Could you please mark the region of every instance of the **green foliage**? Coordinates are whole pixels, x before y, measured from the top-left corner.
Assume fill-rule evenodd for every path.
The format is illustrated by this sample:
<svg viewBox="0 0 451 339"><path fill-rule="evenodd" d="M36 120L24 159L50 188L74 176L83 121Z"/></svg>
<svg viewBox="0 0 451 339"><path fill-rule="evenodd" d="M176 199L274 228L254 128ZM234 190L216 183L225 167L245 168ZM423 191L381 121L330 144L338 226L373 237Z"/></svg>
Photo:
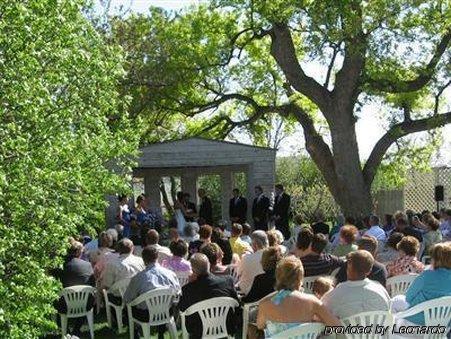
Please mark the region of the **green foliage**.
<svg viewBox="0 0 451 339"><path fill-rule="evenodd" d="M186 135L199 135L220 139L247 133L255 144L272 146L273 136L267 132L278 125L277 119L281 119L284 133L298 133L300 123L311 145L307 147L323 175L337 179L328 181L333 187L338 202L352 214L371 211L370 187L380 156L371 164L368 176L362 173L358 146L350 130L355 128L354 120L348 117L363 112L362 105L377 102L384 112L381 116L387 128L401 122L406 115L414 119L433 116L436 96L449 80L449 47L439 52L440 43L449 29L450 8L448 0L380 0L368 1L346 0L299 1L291 0L212 0L176 13L153 8L148 13L113 19L105 36L125 49L128 75L121 88L124 94L132 96L131 115L142 117L142 141L165 140ZM394 140L416 129L393 130ZM436 64L428 65L435 50L439 51ZM322 152L321 140L329 144L330 152ZM361 199L356 199L351 190L354 184ZM436 128L440 118L434 118L429 127ZM443 100L438 100L441 104L436 113L443 113ZM348 158L341 153L352 152ZM303 110L293 110L295 104Z"/></svg>
<svg viewBox="0 0 451 339"><path fill-rule="evenodd" d="M314 216L317 211L322 211L328 221L332 219L337 215L338 208L320 172L312 160L306 156L298 156L294 157L283 157L277 159L276 170L276 181L283 184L286 191L291 195L292 199L291 207L295 214L300 214L306 222L315 222Z"/></svg>
<svg viewBox="0 0 451 339"><path fill-rule="evenodd" d="M48 274L51 270L60 266L67 246L67 237L79 231L92 231L104 227L104 194L126 190L126 176L118 176L106 166L114 159L116 164L128 167L126 157L134 152L138 141L125 113L126 103L118 94L117 87L124 74L121 64L123 59L119 49L105 44L81 12L83 1L54 1L37 0L28 2L4 1L0 3L0 93L0 141L0 244L0 338L37 338L55 327L52 304L61 286Z"/></svg>

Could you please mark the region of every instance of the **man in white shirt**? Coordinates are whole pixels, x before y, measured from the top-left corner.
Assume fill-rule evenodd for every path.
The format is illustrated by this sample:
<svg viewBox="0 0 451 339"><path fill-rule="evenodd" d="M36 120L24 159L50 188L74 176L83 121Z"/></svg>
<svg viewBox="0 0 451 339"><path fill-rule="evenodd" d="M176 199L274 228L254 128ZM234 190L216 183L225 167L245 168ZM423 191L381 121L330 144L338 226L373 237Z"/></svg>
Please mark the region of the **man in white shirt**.
<svg viewBox="0 0 451 339"><path fill-rule="evenodd" d="M115 283L123 279L133 277L137 273L144 270L145 266L143 261L141 257L136 256L132 254L134 249L133 242L129 239L125 238L118 242L117 247L117 251L120 256L107 262L104 272L101 284L101 288L109 288Z"/></svg>
<svg viewBox="0 0 451 339"><path fill-rule="evenodd" d="M379 242L385 242L386 240L386 235L383 229L379 226L380 221L378 216L374 215L372 215L369 220L370 228L370 229L365 232L364 235L367 236L372 236L376 238Z"/></svg>
<svg viewBox="0 0 451 339"><path fill-rule="evenodd" d="M322 299L323 303L333 314L339 318L345 318L362 312L373 311L389 311L390 298L385 288L378 282L368 279L367 276L371 271L374 261L374 259L370 252L363 250L358 250L348 254L347 269L347 273L348 281L338 284L336 288L324 295Z"/></svg>
<svg viewBox="0 0 451 339"><path fill-rule="evenodd" d="M262 254L264 249L268 247L268 240L266 232L261 230L257 230L251 234L252 244L251 243L254 253L247 254L243 256L242 260L238 269L238 273L240 277L238 284L240 291L246 294L249 292L252 286L254 278L258 275L264 273L261 263Z"/></svg>

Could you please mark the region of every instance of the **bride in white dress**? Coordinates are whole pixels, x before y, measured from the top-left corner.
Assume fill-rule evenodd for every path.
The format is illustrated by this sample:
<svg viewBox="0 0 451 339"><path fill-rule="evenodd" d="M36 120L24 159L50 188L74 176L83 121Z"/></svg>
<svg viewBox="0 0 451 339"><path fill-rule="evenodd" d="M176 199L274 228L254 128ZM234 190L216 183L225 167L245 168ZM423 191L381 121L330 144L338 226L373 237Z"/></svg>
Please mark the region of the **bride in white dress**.
<svg viewBox="0 0 451 339"><path fill-rule="evenodd" d="M185 214L186 214L185 207L183 203L183 193L178 191L177 195L177 199L174 204L175 218L177 222L177 229L180 236L184 236L184 230L186 225Z"/></svg>

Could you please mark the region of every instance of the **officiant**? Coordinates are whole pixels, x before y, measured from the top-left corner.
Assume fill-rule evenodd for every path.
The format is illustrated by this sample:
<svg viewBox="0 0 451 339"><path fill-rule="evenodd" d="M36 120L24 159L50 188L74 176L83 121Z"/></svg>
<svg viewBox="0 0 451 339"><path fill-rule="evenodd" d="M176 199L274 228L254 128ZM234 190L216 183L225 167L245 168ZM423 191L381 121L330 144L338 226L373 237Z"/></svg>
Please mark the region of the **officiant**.
<svg viewBox="0 0 451 339"><path fill-rule="evenodd" d="M275 187L275 194L274 203L272 211L272 218L274 222L276 229L281 231L285 239L289 239L290 237L289 223L289 219L291 199L290 195L285 193L283 185L277 184Z"/></svg>

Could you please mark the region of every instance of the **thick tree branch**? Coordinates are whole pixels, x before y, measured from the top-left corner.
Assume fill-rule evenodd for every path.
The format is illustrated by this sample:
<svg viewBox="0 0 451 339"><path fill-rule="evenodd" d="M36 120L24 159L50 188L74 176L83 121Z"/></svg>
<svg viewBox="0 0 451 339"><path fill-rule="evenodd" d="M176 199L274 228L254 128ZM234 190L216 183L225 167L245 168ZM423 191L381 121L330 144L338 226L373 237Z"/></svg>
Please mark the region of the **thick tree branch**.
<svg viewBox="0 0 451 339"><path fill-rule="evenodd" d="M367 79L366 82L372 89L384 92L393 93L403 93L416 91L427 85L434 75L434 71L441 58L448 48L451 40L451 27L447 31L442 37L435 49L433 56L425 67L421 70L416 78L412 80L405 81L379 78L380 79Z"/></svg>
<svg viewBox="0 0 451 339"><path fill-rule="evenodd" d="M378 141L372 151L364 167L363 172L365 183L370 187L380 164L389 147L399 139L409 134L417 132L425 131L443 126L451 122L451 111L443 114L439 114L431 117L417 120L404 121L391 127Z"/></svg>
<svg viewBox="0 0 451 339"><path fill-rule="evenodd" d="M284 24L275 24L271 30L270 33L272 39L271 48L271 54L275 59L282 70L287 80L294 89L304 95L312 101L324 112L329 110L330 96L329 98L330 92L324 87L311 77L307 76L298 61L295 48L289 28Z"/></svg>
<svg viewBox="0 0 451 339"><path fill-rule="evenodd" d="M339 45L339 44L335 46L333 46L333 52L328 68L324 85L325 88L328 89L332 73L333 67L335 63L336 58L340 50Z"/></svg>
<svg viewBox="0 0 451 339"><path fill-rule="evenodd" d="M315 128L314 123L310 116L300 107L292 102L287 108L295 117L301 125L303 129L306 146L308 152L320 170L334 195L338 192L335 192L337 186L337 179L334 160L332 153L329 147L322 137Z"/></svg>
<svg viewBox="0 0 451 339"><path fill-rule="evenodd" d="M342 68L337 72L334 89L332 94L334 101L334 107L340 107L341 110L352 113L356 101L359 94L359 87L365 63L365 57L367 45L367 38L363 31L363 22L361 5L359 1L352 1L350 4L349 18L343 20L343 30L352 32L344 40L345 48L344 46L345 53Z"/></svg>

